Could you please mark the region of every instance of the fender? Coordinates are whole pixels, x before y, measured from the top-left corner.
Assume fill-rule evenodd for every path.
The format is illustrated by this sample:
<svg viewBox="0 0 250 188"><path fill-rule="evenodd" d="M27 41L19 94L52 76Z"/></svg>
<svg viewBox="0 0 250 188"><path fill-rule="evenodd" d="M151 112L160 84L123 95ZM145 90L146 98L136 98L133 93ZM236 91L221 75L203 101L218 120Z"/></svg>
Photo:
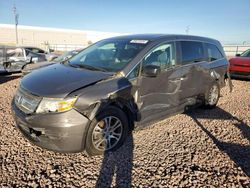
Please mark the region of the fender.
<svg viewBox="0 0 250 188"><path fill-rule="evenodd" d="M78 100L76 101L75 108L78 111L88 118L89 120L93 120L99 112L104 110L107 106L112 105L116 106L120 108L127 113L129 119L133 118L133 120L136 119L137 110L137 106L134 101L134 96L132 92L132 85L127 78L123 77L115 77L110 79L102 81L88 87L77 90L70 94L69 96L78 96Z"/></svg>

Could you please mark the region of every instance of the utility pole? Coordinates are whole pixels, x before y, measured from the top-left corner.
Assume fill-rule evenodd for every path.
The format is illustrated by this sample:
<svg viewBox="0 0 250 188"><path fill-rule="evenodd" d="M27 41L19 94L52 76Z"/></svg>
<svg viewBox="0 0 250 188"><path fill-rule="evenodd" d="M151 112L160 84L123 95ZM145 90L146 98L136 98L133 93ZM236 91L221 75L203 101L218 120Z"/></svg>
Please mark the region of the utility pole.
<svg viewBox="0 0 250 188"><path fill-rule="evenodd" d="M189 35L190 27L190 25L186 26L185 33L186 31L186 35Z"/></svg>
<svg viewBox="0 0 250 188"><path fill-rule="evenodd" d="M13 10L15 21L15 27L16 41L16 45L18 45L18 33L17 28L18 24L19 14L17 12L16 5L13 6Z"/></svg>

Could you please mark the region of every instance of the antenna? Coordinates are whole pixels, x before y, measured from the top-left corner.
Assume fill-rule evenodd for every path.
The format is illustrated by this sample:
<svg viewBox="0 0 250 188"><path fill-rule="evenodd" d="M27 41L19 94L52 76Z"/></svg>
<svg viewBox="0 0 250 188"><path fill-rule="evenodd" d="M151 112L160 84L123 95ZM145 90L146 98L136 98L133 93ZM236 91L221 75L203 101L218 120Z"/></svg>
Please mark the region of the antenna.
<svg viewBox="0 0 250 188"><path fill-rule="evenodd" d="M18 45L18 33L17 28L18 24L19 14L17 13L17 9L15 4L14 3L13 10L15 22L15 26L16 40L16 45Z"/></svg>

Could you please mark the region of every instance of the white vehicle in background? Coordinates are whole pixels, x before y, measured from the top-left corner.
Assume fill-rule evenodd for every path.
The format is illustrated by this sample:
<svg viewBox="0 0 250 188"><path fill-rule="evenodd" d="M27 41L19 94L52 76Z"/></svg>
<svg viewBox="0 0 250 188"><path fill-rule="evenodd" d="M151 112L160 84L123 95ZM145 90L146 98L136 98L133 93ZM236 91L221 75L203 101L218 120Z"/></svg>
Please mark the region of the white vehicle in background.
<svg viewBox="0 0 250 188"><path fill-rule="evenodd" d="M40 62L49 60L58 57L55 55L53 55L41 49L34 47L25 47L5 46L0 46L0 72L10 72L8 73L14 72L18 72L22 70L27 63L34 62Z"/></svg>
<svg viewBox="0 0 250 188"><path fill-rule="evenodd" d="M27 51L25 52L31 52L37 54L45 55L47 61L51 61L59 56L58 54L51 53L39 48L26 46L27 47L21 47L23 48Z"/></svg>
<svg viewBox="0 0 250 188"><path fill-rule="evenodd" d="M66 52L60 56L57 57L50 61L39 62L35 62L33 61L25 65L23 69L22 68L22 72L23 76L28 74L33 71L44 67L65 61L69 59L80 52L80 51L84 49L76 49L78 50L74 50Z"/></svg>

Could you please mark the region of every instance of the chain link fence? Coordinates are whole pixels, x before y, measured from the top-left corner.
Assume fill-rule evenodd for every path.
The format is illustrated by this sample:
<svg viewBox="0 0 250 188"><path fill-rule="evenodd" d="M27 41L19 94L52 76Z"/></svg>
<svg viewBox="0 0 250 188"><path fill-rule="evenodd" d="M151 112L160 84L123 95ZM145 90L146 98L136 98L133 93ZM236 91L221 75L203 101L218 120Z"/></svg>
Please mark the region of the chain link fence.
<svg viewBox="0 0 250 188"><path fill-rule="evenodd" d="M86 48L89 45L75 44L45 44L41 45L41 48L45 49L47 51L52 51L50 50L62 52L75 50L80 49Z"/></svg>
<svg viewBox="0 0 250 188"><path fill-rule="evenodd" d="M249 49L250 49L250 45L223 45L224 50L228 58L234 57L236 54L240 54L245 51Z"/></svg>

